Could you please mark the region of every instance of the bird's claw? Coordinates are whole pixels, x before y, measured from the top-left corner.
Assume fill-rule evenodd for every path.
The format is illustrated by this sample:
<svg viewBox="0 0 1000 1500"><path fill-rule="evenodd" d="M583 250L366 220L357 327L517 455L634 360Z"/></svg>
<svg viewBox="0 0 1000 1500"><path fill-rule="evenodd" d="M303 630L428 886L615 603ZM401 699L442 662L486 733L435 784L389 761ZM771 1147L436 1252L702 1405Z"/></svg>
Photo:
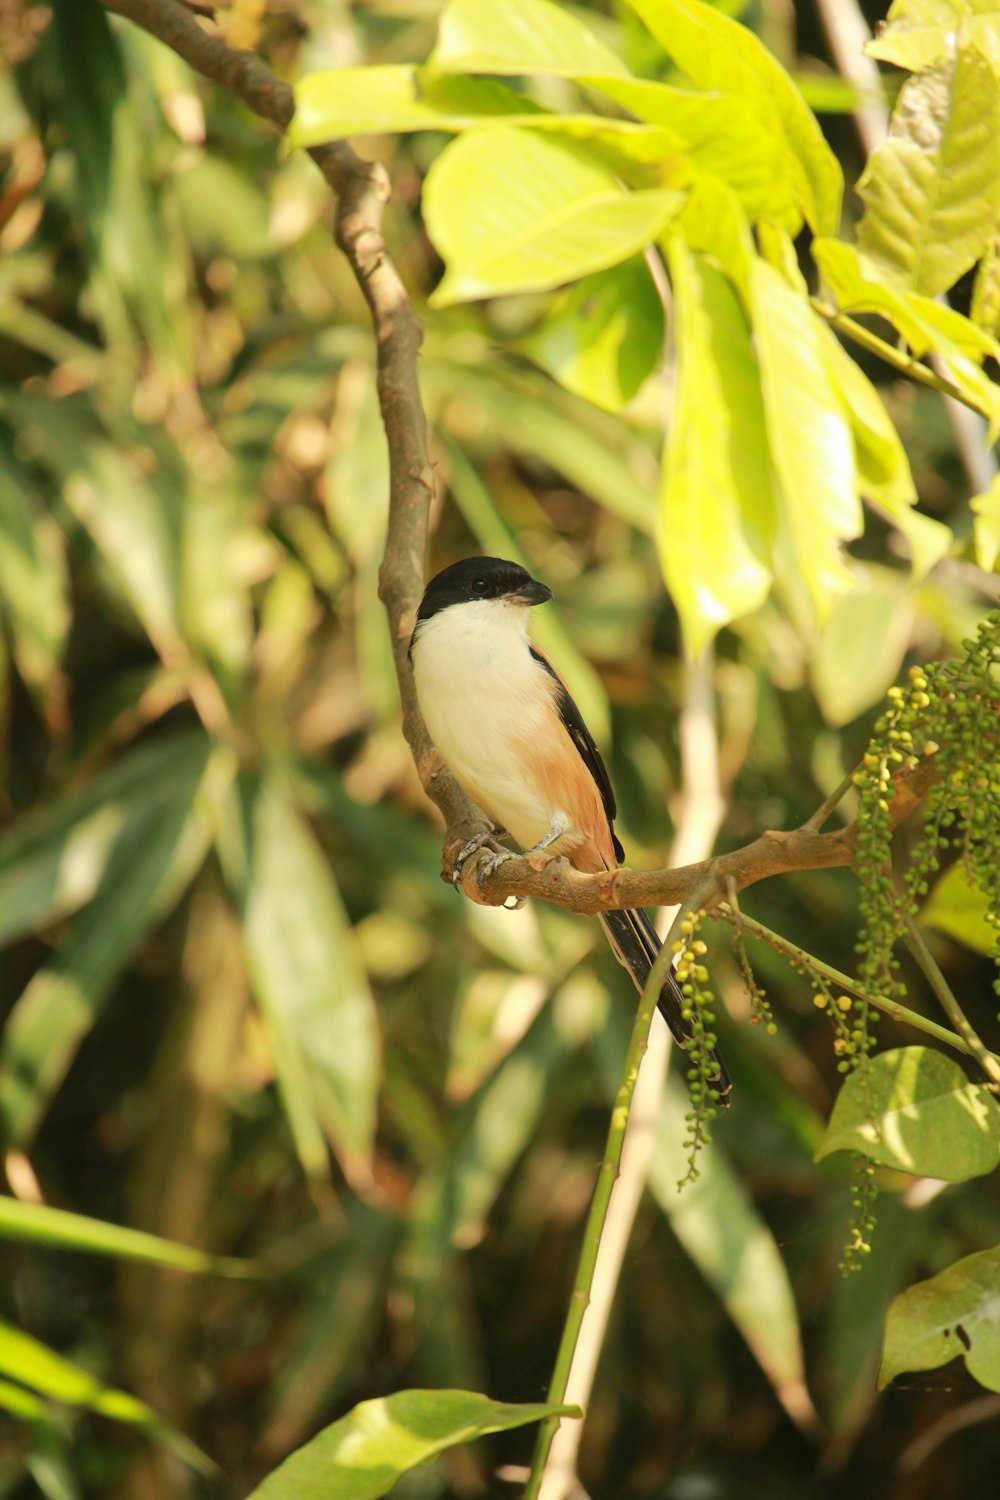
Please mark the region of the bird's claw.
<svg viewBox="0 0 1000 1500"><path fill-rule="evenodd" d="M501 830L493 830L479 833L472 838L460 849L453 862L451 880L452 884L457 888L461 882L464 867L469 858L487 846L492 846L491 860L479 874L480 882L483 874L491 872L503 859L512 857L511 852L501 848L495 842Z"/></svg>

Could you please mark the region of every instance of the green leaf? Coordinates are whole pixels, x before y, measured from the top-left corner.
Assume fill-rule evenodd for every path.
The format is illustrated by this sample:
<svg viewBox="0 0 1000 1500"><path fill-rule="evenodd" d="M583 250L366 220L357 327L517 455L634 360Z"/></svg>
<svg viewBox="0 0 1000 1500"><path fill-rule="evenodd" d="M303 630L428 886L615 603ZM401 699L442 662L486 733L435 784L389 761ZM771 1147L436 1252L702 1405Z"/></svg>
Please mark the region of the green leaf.
<svg viewBox="0 0 1000 1500"><path fill-rule="evenodd" d="M651 373L661 355L664 332L663 307L643 259L637 258L584 279L558 297L539 325L514 345L553 375L566 388L608 410L615 411L626 405Z"/></svg>
<svg viewBox="0 0 1000 1500"><path fill-rule="evenodd" d="M915 291L895 285L884 268L860 254L856 247L840 241L817 238L812 243L811 252L840 310L847 313L870 313L888 319L917 356L936 351L951 360L956 354L980 364L985 357L1000 358L1000 344L984 329L978 327L960 313Z"/></svg>
<svg viewBox="0 0 1000 1500"><path fill-rule="evenodd" d="M905 1172L957 1182L993 1171L1000 1160L1000 1108L984 1086L970 1083L959 1065L936 1050L916 1045L879 1054L845 1080L817 1154L818 1159L837 1150L859 1151L870 1159Z"/></svg>
<svg viewBox="0 0 1000 1500"><path fill-rule="evenodd" d="M58 691L59 666L69 626L68 579L61 536L51 517L44 514L25 483L25 475L17 470L5 455L0 454L0 609L10 629L14 655L25 684L41 693Z"/></svg>
<svg viewBox="0 0 1000 1500"><path fill-rule="evenodd" d="M996 571L1000 550L1000 475L995 475L989 489L984 493L971 499L970 506L974 514L973 529L976 560L979 567L988 572Z"/></svg>
<svg viewBox="0 0 1000 1500"><path fill-rule="evenodd" d="M759 258L752 263L750 280L755 344L757 348L771 454L783 494L783 510L795 559L820 623L827 618L836 599L854 582L841 554L841 542L859 535L864 525L857 493L852 434L840 395L829 376L818 321L809 304L772 266Z"/></svg>
<svg viewBox="0 0 1000 1500"><path fill-rule="evenodd" d="M971 297L970 320L995 338L1000 333L1000 232L991 237L976 273Z"/></svg>
<svg viewBox="0 0 1000 1500"><path fill-rule="evenodd" d="M250 1262L217 1256L144 1232L43 1205L23 1202L0 1194L0 1237L64 1249L111 1255L128 1260L165 1266L184 1271L239 1276L254 1275Z"/></svg>
<svg viewBox="0 0 1000 1500"><path fill-rule="evenodd" d="M908 1288L893 1300L887 1315L883 1355L877 1383L881 1390L901 1373L937 1368L962 1355L969 1373L989 1390L1000 1391L1000 1321L997 1317L997 1288L1000 1283L1000 1246L962 1258L937 1275Z"/></svg>
<svg viewBox="0 0 1000 1500"><path fill-rule="evenodd" d="M630 4L672 59L698 87L737 95L745 100L783 148L775 201L778 206L786 183L799 210L816 233L831 234L838 228L844 179L836 158L825 141L819 125L787 73L752 32L701 0L628 0ZM788 229L796 226L780 217Z"/></svg>
<svg viewBox="0 0 1000 1500"><path fill-rule="evenodd" d="M50 1098L63 1077L78 1046L107 1001L118 978L147 934L171 911L205 857L209 839L209 820L201 799L211 802L210 788L230 774L228 756L220 753L208 760L203 776L193 777L189 764L170 781L171 796L154 799L153 808L124 813L91 901L71 918L64 939L52 960L35 974L10 1013L0 1045L0 1109L10 1139L23 1145L34 1132ZM53 852L45 849L35 872L44 887ZM101 828L97 856L103 859L107 830Z"/></svg>
<svg viewBox="0 0 1000 1500"><path fill-rule="evenodd" d="M669 1079L660 1115L656 1142L650 1162L648 1182L651 1193L669 1220L673 1231L724 1304L785 1407L795 1420L807 1424L817 1419L806 1385L801 1337L794 1298L788 1275L773 1235L717 1144L699 1158L700 1177L679 1191L677 1182L687 1174L683 1142L686 1133L685 1114L689 1106L684 1089Z"/></svg>
<svg viewBox="0 0 1000 1500"><path fill-rule="evenodd" d="M0 1320L0 1372L50 1400L90 1410L101 1416L137 1427L164 1441L187 1462L203 1473L215 1472L215 1465L188 1440L172 1430L144 1403L126 1393L104 1385L88 1372L57 1354L24 1332Z"/></svg>
<svg viewBox="0 0 1000 1500"><path fill-rule="evenodd" d="M955 539L949 527L916 511L916 491L905 448L876 388L839 342L831 328L819 327L826 367L849 413L854 443L858 486L862 495L886 513L909 543L913 577L919 581L947 554Z"/></svg>
<svg viewBox="0 0 1000 1500"><path fill-rule="evenodd" d="M964 863L960 859L938 880L920 913L921 925L937 928L971 949L984 954L990 954L996 949L998 942L998 930L987 920L992 904L989 895L969 882Z"/></svg>
<svg viewBox="0 0 1000 1500"><path fill-rule="evenodd" d="M747 99L727 92L697 93L650 80L592 77L578 80L610 98L642 120L669 129L683 147L694 172L714 178L734 192L747 215L753 219L766 215L780 219L796 215L791 190L781 172L781 140Z"/></svg>
<svg viewBox="0 0 1000 1500"><path fill-rule="evenodd" d="M681 194L660 189L627 193L613 170L568 143L541 137L535 131L497 125L478 130L451 143L433 164L425 182L424 209L428 232L448 266L445 277L430 300L434 306L517 291L548 289L625 260L654 240L684 202Z"/></svg>
<svg viewBox="0 0 1000 1500"><path fill-rule="evenodd" d="M1000 82L989 61L974 45L967 44L905 84L893 113L892 127L886 141L874 152L856 188L866 208L857 233L858 249L886 268L899 282L931 297L948 290L979 258L996 232L1000 191Z"/></svg>
<svg viewBox="0 0 1000 1500"><path fill-rule="evenodd" d="M361 1404L294 1453L252 1492L248 1500L377 1500L388 1493L403 1476L454 1445L469 1442L482 1436L540 1421L551 1415L579 1416L578 1408L546 1405L515 1405L496 1402L480 1394L458 1390L408 1390Z"/></svg>
<svg viewBox="0 0 1000 1500"><path fill-rule="evenodd" d="M541 74L574 78L587 74L629 77L628 70L615 53L605 46L581 20L551 0L504 0L504 5L483 5L480 0L448 0L440 16L437 44L429 60L429 67L444 72L512 75Z"/></svg>
<svg viewBox="0 0 1000 1500"><path fill-rule="evenodd" d="M325 1177L328 1167L324 1135L330 1140L349 1177L365 1181L373 1136L378 1067L378 1037L373 1000L355 948L351 929L324 853L276 777L270 775L242 785L241 829L228 831L243 847L223 844L223 861L242 908L243 938L252 987L270 1036L282 1099L304 1169L312 1176Z"/></svg>
<svg viewBox="0 0 1000 1500"><path fill-rule="evenodd" d="M664 577L681 616L687 652L698 656L721 626L757 608L767 596L772 576L767 561L776 526L760 384L745 318L729 282L705 261L691 254L678 236L670 238L667 258L675 297L676 387L664 456L659 551Z"/></svg>
<svg viewBox="0 0 1000 1500"><path fill-rule="evenodd" d="M904 574L870 565L855 564L855 586L836 603L811 659L810 676L825 722L840 728L883 699L887 688L895 681L909 643L913 619L913 609Z"/></svg>
<svg viewBox="0 0 1000 1500"><path fill-rule="evenodd" d="M913 72L920 72L939 64L956 49L956 32L966 37L976 37L982 29L995 28L995 0L894 0L886 19L878 28L878 35L866 44L865 51L869 55Z"/></svg>
<svg viewBox="0 0 1000 1500"><path fill-rule="evenodd" d="M523 118L542 111L526 97L492 81L439 77L425 69L406 64L330 69L307 75L296 85L296 111L287 135L292 146L305 147L356 134L434 130L460 131L488 119L510 115Z"/></svg>

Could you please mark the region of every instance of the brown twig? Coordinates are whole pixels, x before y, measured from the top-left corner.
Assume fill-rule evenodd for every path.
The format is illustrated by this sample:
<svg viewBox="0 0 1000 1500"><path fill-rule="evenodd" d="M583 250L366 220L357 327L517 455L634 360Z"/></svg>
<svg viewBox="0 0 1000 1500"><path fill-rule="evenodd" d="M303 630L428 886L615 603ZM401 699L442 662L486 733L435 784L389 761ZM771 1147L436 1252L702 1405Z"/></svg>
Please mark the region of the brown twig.
<svg viewBox="0 0 1000 1500"><path fill-rule="evenodd" d="M513 895L545 899L580 914L593 915L612 909L683 903L697 892L699 904L708 906L768 877L804 870L854 866L859 830L856 823L823 835L806 824L792 831L767 831L750 844L732 852L675 869L639 872L624 868L595 875L581 873L559 858L538 870L526 858L507 860L479 881L479 856L469 860L462 869L461 886L466 895L481 904L501 905ZM938 776L936 761L928 757L894 779L889 821L893 830L922 801Z"/></svg>

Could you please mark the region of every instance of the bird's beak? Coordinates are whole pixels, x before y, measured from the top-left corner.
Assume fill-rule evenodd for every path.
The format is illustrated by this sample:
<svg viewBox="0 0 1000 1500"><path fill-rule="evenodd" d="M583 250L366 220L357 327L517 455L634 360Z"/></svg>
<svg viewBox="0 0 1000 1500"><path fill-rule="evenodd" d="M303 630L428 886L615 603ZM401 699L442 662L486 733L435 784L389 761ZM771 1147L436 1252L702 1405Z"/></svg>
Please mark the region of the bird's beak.
<svg viewBox="0 0 1000 1500"><path fill-rule="evenodd" d="M520 588L503 596L505 601L515 604L529 606L539 605L552 599L552 591L545 585L535 580L531 580Z"/></svg>

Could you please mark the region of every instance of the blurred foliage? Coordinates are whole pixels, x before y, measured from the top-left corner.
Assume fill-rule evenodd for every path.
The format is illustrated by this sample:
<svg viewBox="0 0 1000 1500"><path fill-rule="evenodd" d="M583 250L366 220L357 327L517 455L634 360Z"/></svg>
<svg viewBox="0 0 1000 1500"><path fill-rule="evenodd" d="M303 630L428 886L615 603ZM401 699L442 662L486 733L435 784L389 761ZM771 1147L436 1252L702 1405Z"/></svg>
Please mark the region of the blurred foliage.
<svg viewBox="0 0 1000 1500"><path fill-rule="evenodd" d="M168 50L82 0L0 5L0 307L0 796L0 926L4 939L0 1089L7 1179L13 1195L260 1265L261 1280L225 1280L79 1254L46 1238L0 1240L3 1326L59 1364L0 1381L0 1495L60 1499L243 1495L293 1447L356 1401L411 1385L478 1388L511 1403L543 1400L632 1003L594 925L541 906L515 914L469 907L438 882L438 837L400 735L389 642L376 588L388 488L366 311L330 235L331 206L320 176L219 90L200 84ZM722 938L711 955L724 1044L738 1087L698 1194L678 1200L661 1165L635 1230L588 1422L583 1477L596 1500L626 1496L967 1496L1000 1457L995 1425L956 1426L978 1389L961 1364L875 1394L883 1313L899 1289L1000 1241L995 1177L944 1189L881 1166L879 1220L863 1270L846 1285L837 1274L852 1198L844 1161L813 1162L840 1076L807 986L766 946L751 952L780 1024L775 1038L751 1026L737 961ZM652 542L663 378L656 371L616 413L554 384L524 357L551 296L528 293L496 304L442 307L429 318L421 370L441 490L432 566L477 548L520 556L553 586L559 606L549 641L610 758L631 862L662 863L677 772L678 632ZM719 635L715 671L727 813L724 846L804 821L858 760L883 692L904 664L955 653L997 592L972 562L968 478L939 396L865 364L903 438L923 513L951 527L960 547L917 583L879 520L852 549L853 602L817 635L791 597L769 602ZM434 46L437 0L282 0L264 7L234 2L221 15L286 77L328 67L422 62ZM832 870L750 891L745 907L803 947L845 968L858 926L853 879ZM416 297L430 293L442 271L418 214L421 180L442 142L420 134L377 141L394 183L388 240ZM411 1498L504 1493L495 1466L524 1462L531 1436L517 1431L438 1458L398 1490ZM939 898L929 941L981 1034L996 1036L990 963ZM816 12L749 8L772 50L843 108ZM587 12L602 38L635 61L648 45L632 15ZM864 166L848 117L824 121L849 183ZM225 1477L190 1467L191 1449L142 1436L165 1423L212 1457ZM664 1108L664 1157L681 1133L673 1094ZM733 1283L730 1270L751 1243L754 1277ZM911 1004L935 1009L909 972Z"/></svg>

